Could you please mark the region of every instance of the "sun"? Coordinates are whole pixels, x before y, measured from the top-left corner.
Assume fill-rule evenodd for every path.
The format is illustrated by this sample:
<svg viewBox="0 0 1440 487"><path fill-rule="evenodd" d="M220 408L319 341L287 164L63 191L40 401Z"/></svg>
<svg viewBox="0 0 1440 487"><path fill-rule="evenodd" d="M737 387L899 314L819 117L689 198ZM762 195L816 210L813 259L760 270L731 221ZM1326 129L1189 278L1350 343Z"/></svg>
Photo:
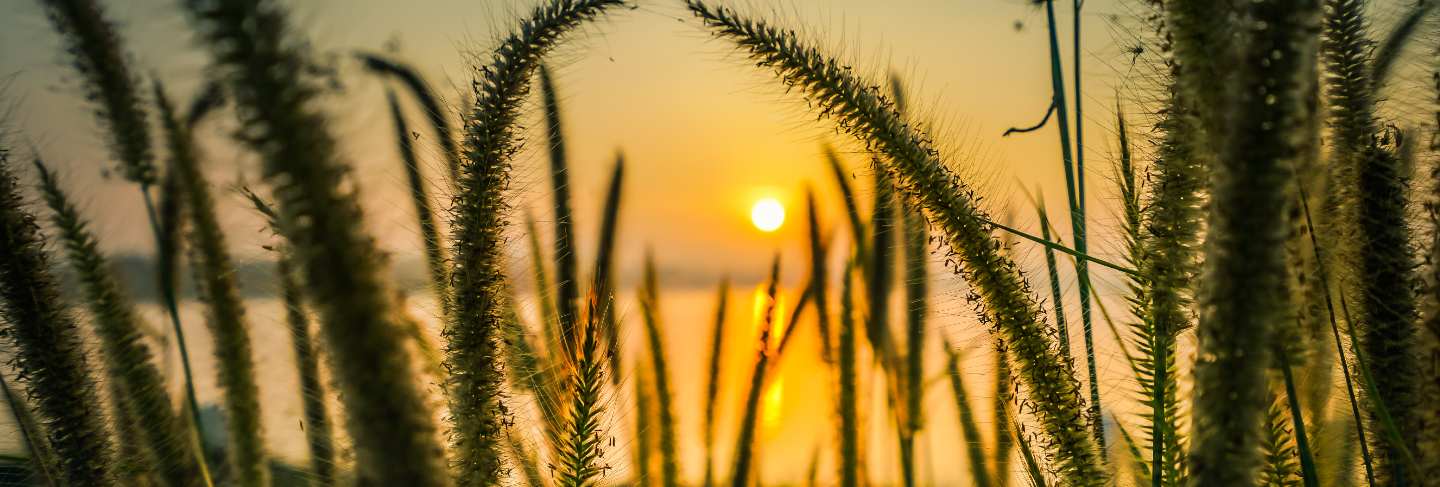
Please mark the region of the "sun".
<svg viewBox="0 0 1440 487"><path fill-rule="evenodd" d="M782 204L774 198L762 198L753 205L751 212L751 218L752 222L756 228L764 232L772 232L780 228L784 222L785 218L785 210Z"/></svg>

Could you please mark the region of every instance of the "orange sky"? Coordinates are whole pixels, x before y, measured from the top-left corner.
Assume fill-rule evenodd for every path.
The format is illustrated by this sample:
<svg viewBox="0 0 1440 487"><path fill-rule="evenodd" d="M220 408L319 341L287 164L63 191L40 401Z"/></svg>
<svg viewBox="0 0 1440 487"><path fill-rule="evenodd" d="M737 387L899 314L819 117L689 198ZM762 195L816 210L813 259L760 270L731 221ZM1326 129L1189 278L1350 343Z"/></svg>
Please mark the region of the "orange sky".
<svg viewBox="0 0 1440 487"><path fill-rule="evenodd" d="M799 99L782 94L769 77L706 36L674 2L644 1L638 10L620 13L588 30L550 58L556 69L571 157L573 196L585 261L615 151L625 151L627 167L621 262L630 269L648 243L668 271L710 282L725 270L757 276L777 246L799 259L804 184L816 185L827 223L843 217L819 149L822 141L849 142L809 116ZM1043 10L1018 0L843 2L746 2L750 10L803 29L865 70L899 72L910 86L912 111L937 123L936 138L960 172L994 200L1024 202L1020 188L1045 187L1050 208L1064 208L1063 182L1054 131L1000 138L1005 127L1032 124L1048 102L1049 87ZM149 252L149 236L132 220L140 215L140 199L130 185L99 177L105 155L43 15L27 0L0 0L7 15L0 19L0 76L10 77L7 100L18 105L9 122L65 172L72 187L83 193L108 248ZM419 67L451 102L469 80L469 54L487 51L493 38L532 2L463 0L389 1L322 0L296 3L296 20L319 48L338 53L399 47L395 54ZM404 259L420 251L379 82L347 63L340 73L346 89L334 97L334 127L359 175L370 222L383 245ZM158 73L183 100L203 78L204 57L192 47L185 21L169 0L109 1L143 73ZM1086 17L1086 112L1091 200L1101 206L1107 197L1114 87L1109 81L1129 60L1112 39L1112 14L1126 19L1125 7L1108 0L1091 0ZM545 221L549 187L543 152L528 150L515 167L516 219L528 208ZM222 123L207 128L212 180L231 185L242 175L255 180L254 161L229 148ZM243 256L261 256L255 240L246 236L260 226L238 196L226 193L222 203L235 250ZM757 233L747 222L750 205L761 196L777 196L791 211L789 223L776 234ZM870 194L864 157L849 158L862 199ZM439 174L439 158L429 156L431 174ZM1068 8L1062 8L1061 22L1069 25Z"/></svg>

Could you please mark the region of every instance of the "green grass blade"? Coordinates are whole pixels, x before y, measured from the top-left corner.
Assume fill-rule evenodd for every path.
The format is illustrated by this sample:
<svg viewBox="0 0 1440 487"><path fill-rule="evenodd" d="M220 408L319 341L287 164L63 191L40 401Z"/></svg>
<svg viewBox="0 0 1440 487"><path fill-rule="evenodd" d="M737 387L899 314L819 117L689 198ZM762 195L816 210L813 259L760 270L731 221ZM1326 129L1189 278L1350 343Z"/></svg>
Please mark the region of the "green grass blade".
<svg viewBox="0 0 1440 487"><path fill-rule="evenodd" d="M547 131L554 218L554 252L557 292L555 299L562 336L567 336L575 325L579 295L579 283L570 198L570 188L565 140L563 135L558 98L548 68L542 64L538 70Z"/></svg>
<svg viewBox="0 0 1440 487"><path fill-rule="evenodd" d="M766 299L760 332L757 341L757 358L751 374L748 390L743 408L743 415L734 445L735 450L733 466L731 471L730 482L733 487L745 487L750 481L754 460L754 446L760 406L760 400L766 383L765 379L771 354L772 343L771 336L773 328L778 286L780 260L778 254L773 261L767 286Z"/></svg>
<svg viewBox="0 0 1440 487"><path fill-rule="evenodd" d="M946 342L944 346L947 353L947 368L959 416L959 422L963 435L962 440L965 446L966 457L969 463L969 468L974 485L985 486L992 485L991 476L984 452L984 446L969 398L965 388L960 368L961 357L952 344Z"/></svg>
<svg viewBox="0 0 1440 487"><path fill-rule="evenodd" d="M831 146L825 144L822 148L826 160L842 196L851 232L852 241L855 247L857 256L863 267L868 265L867 259L869 254L867 240L868 233L859 212L857 199L838 155Z"/></svg>
<svg viewBox="0 0 1440 487"><path fill-rule="evenodd" d="M846 266L842 276L840 309L837 350L838 358L838 381L839 453L839 474L841 487L857 487L861 484L860 473L860 452L857 369L858 364L852 283L855 260L846 260Z"/></svg>
<svg viewBox="0 0 1440 487"><path fill-rule="evenodd" d="M680 468L676 440L676 423L670 379L664 344L659 304L659 287L657 283L653 254L647 252L645 264L643 286L639 292L642 312L647 333L652 369L654 373L660 435L661 485L665 487L674 487L679 484L679 472Z"/></svg>
<svg viewBox="0 0 1440 487"><path fill-rule="evenodd" d="M1045 250L1047 272L1051 292L1052 306L1054 313L1060 350L1062 355L1068 360L1073 360L1070 349L1068 324L1065 318L1063 297L1054 250L1046 245ZM1041 198L1037 206L1037 211L1041 224L1041 237L1046 241L1051 241L1050 226L1048 216Z"/></svg>
<svg viewBox="0 0 1440 487"><path fill-rule="evenodd" d="M424 178L414 146L414 138L404 115L402 108L393 92L387 90L386 97L394 127L398 150L405 169L407 181L424 249L427 268L429 272L431 289L441 306L442 312L450 310L448 303L450 278L436 220Z"/></svg>
<svg viewBox="0 0 1440 487"><path fill-rule="evenodd" d="M591 287L593 293L603 296L608 294L614 287L612 272L616 242L623 191L624 173L624 155L617 153L615 162L609 182L602 214L596 258ZM620 373L620 339L619 324L613 313L606 313L602 326L602 335L605 341L611 369L612 385L618 385Z"/></svg>
<svg viewBox="0 0 1440 487"><path fill-rule="evenodd" d="M813 189L807 187L807 233L809 245L810 265L810 283L809 294L814 302L818 327L822 360L828 364L833 364L833 340L830 321L827 292L828 278L826 267L828 250L822 241L820 223Z"/></svg>
<svg viewBox="0 0 1440 487"><path fill-rule="evenodd" d="M708 360L709 365L706 384L704 431L705 453L705 464L704 487L712 487L715 483L713 466L714 462L715 432L718 399L721 384L720 379L723 357L726 316L730 283L728 277L720 282L716 298L715 319L712 327L710 353Z"/></svg>
<svg viewBox="0 0 1440 487"><path fill-rule="evenodd" d="M546 349L557 355L561 352L558 330L560 323L552 292L552 286L546 266L546 262L544 250L541 244L540 235L533 215L527 212L524 221L527 239L529 245L531 266L535 291L535 299L539 303L542 332L546 338Z"/></svg>

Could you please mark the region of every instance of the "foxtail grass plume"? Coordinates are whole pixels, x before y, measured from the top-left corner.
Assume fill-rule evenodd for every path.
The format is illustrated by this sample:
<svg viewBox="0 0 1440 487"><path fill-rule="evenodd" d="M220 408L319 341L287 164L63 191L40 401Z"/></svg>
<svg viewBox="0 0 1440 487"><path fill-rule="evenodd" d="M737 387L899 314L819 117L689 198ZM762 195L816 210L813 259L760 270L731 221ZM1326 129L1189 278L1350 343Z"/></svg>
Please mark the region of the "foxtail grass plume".
<svg viewBox="0 0 1440 487"><path fill-rule="evenodd" d="M663 325L659 303L659 287L657 281L653 253L647 253L645 263L643 284L639 293L655 384L659 429L659 449L661 462L661 485L665 487L674 487L679 484L679 458L677 444L676 422L669 369L665 351L665 344L662 331Z"/></svg>
<svg viewBox="0 0 1440 487"><path fill-rule="evenodd" d="M272 183L280 221L317 310L347 414L350 436L354 439L358 480L364 484L436 487L449 484L431 410L410 372L411 360L404 347L406 336L391 310L393 295L381 278L383 259L365 231L357 193L344 184L349 176L327 124L328 117L316 107L318 88L303 75L310 63L308 54L290 31L286 9L272 0L185 0L184 4L203 42L215 57L214 71L233 97L247 145L261 156L266 179Z"/></svg>
<svg viewBox="0 0 1440 487"><path fill-rule="evenodd" d="M235 268L215 211L215 203L201 169L198 151L189 128L179 120L163 87L156 82L155 95L170 154L168 170L176 173L191 225L188 235L202 302L206 304L208 323L214 340L219 383L224 393L224 405L230 445L228 449L235 482L244 487L261 487L269 485L269 468L264 449L263 427L260 418L259 394L248 325L235 276Z"/></svg>
<svg viewBox="0 0 1440 487"><path fill-rule="evenodd" d="M529 89L530 80L544 53L556 45L566 33L603 14L607 10L624 4L621 0L551 0L538 7L492 51L488 64L477 69L474 89L476 97L464 142L465 159L452 212L452 322L443 333L448 340L446 364L452 372L450 385L451 443L461 485L493 485L503 472L499 450L502 424L507 413L503 398L503 372L497 347L501 314L504 306L500 287L504 279L502 252L508 207L502 195L508 185L510 161L519 149L519 111ZM577 343L574 329L561 329L559 356L573 357Z"/></svg>
<svg viewBox="0 0 1440 487"><path fill-rule="evenodd" d="M138 77L132 72L120 38L112 22L105 17L104 9L94 0L40 0L71 58L71 64L81 76L86 97L93 102L97 116L107 130L109 148L118 160L125 178L146 187L157 182L147 116L143 101L138 91Z"/></svg>
<svg viewBox="0 0 1440 487"><path fill-rule="evenodd" d="M450 120L450 110L444 108L441 100L433 93L428 84L414 68L398 61L378 55L366 53L360 53L356 56L361 60L365 68L375 73L391 77L401 82L421 106L430 124L442 153L446 159L448 171L452 183L459 180L459 170L462 158Z"/></svg>
<svg viewBox="0 0 1440 487"><path fill-rule="evenodd" d="M13 358L10 363L16 370L44 425L44 431L54 451L60 478L69 485L110 485L114 480L115 461L114 453L99 403L96 387L78 325L60 297L59 281L51 274L48 253L36 219L28 209L5 147L0 147L0 258L0 338L13 347ZM42 462L47 458L37 457L35 461Z"/></svg>
<svg viewBox="0 0 1440 487"><path fill-rule="evenodd" d="M773 69L779 80L803 93L814 105L815 109L872 149L885 154L880 160L899 188L921 203L927 214L956 254L957 270L975 289L977 311L1016 358L1022 383L1026 386L1046 441L1044 447L1057 458L1056 472L1066 482L1081 485L1102 484L1106 476L1089 429L1078 381L1070 375L1054 345L1053 329L1046 325L1021 273L997 248L988 221L970 190L946 168L937 151L930 147L929 137L906 123L880 91L843 66L800 41L794 33L740 15L727 7L713 7L697 0L689 0L688 7L718 37L732 41L762 67Z"/></svg>
<svg viewBox="0 0 1440 487"><path fill-rule="evenodd" d="M1255 482L1260 464L1259 438L1268 400L1266 377L1273 331L1288 315L1284 246L1287 231L1283 222L1292 196L1289 167L1303 151L1305 67L1315 64L1319 4L1310 1L1291 4L1253 3L1235 12L1240 20L1231 46L1224 42L1205 46L1190 45L1196 38L1177 32L1176 53L1181 62L1178 82L1197 104L1218 119L1203 119L1207 146L1214 155L1210 181L1211 198L1206 243L1206 263L1202 283L1193 405L1192 443L1188 457L1192 485L1245 485ZM1187 65L1194 54L1217 49L1223 50L1204 62L1232 60L1223 76ZM1215 18L1214 12L1186 11ZM1194 7L1208 2L1194 1Z"/></svg>
<svg viewBox="0 0 1440 487"><path fill-rule="evenodd" d="M122 289L88 224L60 186L57 177L38 158L35 163L40 179L40 186L44 199L52 212L52 220L59 233L59 239L66 250L72 268L79 279L98 336L109 379L121 383L131 403L149 454L159 469L157 476L162 483L174 487L197 487L209 485L209 477L198 450L199 444L182 417L176 415L166 388L164 378L153 362L152 352L143 340L142 325L134 304Z"/></svg>

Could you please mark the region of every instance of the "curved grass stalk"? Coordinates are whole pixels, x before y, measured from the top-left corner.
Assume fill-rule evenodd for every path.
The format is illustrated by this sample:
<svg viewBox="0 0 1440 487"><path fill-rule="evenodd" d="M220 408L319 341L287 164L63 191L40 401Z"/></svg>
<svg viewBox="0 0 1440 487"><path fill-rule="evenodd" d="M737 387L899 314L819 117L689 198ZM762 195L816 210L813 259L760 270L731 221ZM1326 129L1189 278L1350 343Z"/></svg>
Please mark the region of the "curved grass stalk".
<svg viewBox="0 0 1440 487"><path fill-rule="evenodd" d="M619 222L619 212L623 193L624 159L623 154L617 154L608 187L602 215L594 272L593 270L591 290L598 295L610 295L614 287L610 269L614 266L614 251ZM613 313L606 313L603 320L602 336L607 346L607 357L610 361L612 384L618 386L621 368L620 337L618 321Z"/></svg>
<svg viewBox="0 0 1440 487"><path fill-rule="evenodd" d="M704 487L712 487L715 482L713 469L717 407L721 383L720 378L723 355L725 327L729 290L729 278L727 277L720 282L717 293L715 313L715 320L712 327L708 374L706 384L704 431L705 453L705 464Z"/></svg>
<svg viewBox="0 0 1440 487"><path fill-rule="evenodd" d="M744 487L750 484L754 459L754 446L760 406L760 399L766 384L765 378L773 347L771 336L773 332L779 273L779 255L773 259L767 287L764 313L757 342L757 358L753 368L743 409L743 415L735 444L734 461L730 476L731 487Z"/></svg>
<svg viewBox="0 0 1440 487"><path fill-rule="evenodd" d="M420 74L408 65L379 55L367 53L357 53L356 56L362 61L365 68L375 73L389 76L401 82L420 104L434 132L442 152L445 156L452 183L458 181L462 158L449 118L450 110L446 109Z"/></svg>
<svg viewBox="0 0 1440 487"><path fill-rule="evenodd" d="M0 373L0 392L4 395L7 405L15 417L17 430L28 450L29 456L28 460L34 470L34 476L48 487L55 487L59 485L52 470L60 462L53 449L45 438L34 416L29 409L29 405L22 400L19 392L12 389L4 375Z"/></svg>
<svg viewBox="0 0 1440 487"><path fill-rule="evenodd" d="M1234 14L1241 20L1235 37L1243 40L1230 76L1196 80L1206 73L1183 64L1200 47L1177 42L1175 49L1181 62L1179 83L1183 87L1223 83L1224 96L1214 100L1201 96L1193 99L1229 123L1221 130L1207 130L1217 125L1206 123L1208 142L1215 156L1211 169L1211 200L1206 242L1206 267L1202 285L1193 407L1192 444L1189 463L1192 485L1247 485L1253 482L1260 464L1259 433L1267 396L1265 375L1275 326L1289 313L1284 247L1287 231L1283 221L1292 195L1287 167L1303 153L1300 134L1305 128L1304 71L1314 63L1317 2L1291 4L1252 3ZM1204 15L1218 16L1219 10Z"/></svg>
<svg viewBox="0 0 1440 487"><path fill-rule="evenodd" d="M561 331L573 328L577 315L577 302L579 298L579 282L570 197L566 147L561 124L559 103L550 73L546 66L541 65L538 71L547 129L555 225L554 230L554 254L557 283L555 299Z"/></svg>
<svg viewBox="0 0 1440 487"><path fill-rule="evenodd" d="M992 485L991 475L986 460L983 443L964 384L960 368L961 357L952 344L948 342L944 344L947 355L947 369L959 415L959 422L963 435L963 440L972 480L974 485Z"/></svg>
<svg viewBox="0 0 1440 487"><path fill-rule="evenodd" d="M347 414L350 436L354 439L358 480L363 484L432 487L448 485L431 408L411 374L411 358L404 347L406 337L392 310L394 296L381 278L383 261L372 239L365 234L358 195L344 184L349 177L324 114L316 106L317 88L302 75L309 58L290 32L286 10L272 0L187 0L183 3L215 60L214 72L224 81L238 109L247 144L261 156L266 179L273 184L281 222L319 314Z"/></svg>
<svg viewBox="0 0 1440 487"><path fill-rule="evenodd" d="M35 218L28 210L4 147L0 147L0 299L0 338L14 346L11 362L45 426L44 432L53 451L59 478L69 485L112 485L116 464L102 409L94 406L100 404L77 322L60 299L59 282L50 272L48 255ZM26 406L16 401L11 404L18 416ZM37 466L47 462L44 455L36 455Z"/></svg>
<svg viewBox="0 0 1440 487"><path fill-rule="evenodd" d="M453 455L461 485L495 485L503 471L499 449L506 407L503 401L503 372L497 348L504 302L500 287L504 280L502 252L507 207L502 194L508 185L510 160L518 150L519 109L529 91L530 77L538 67L542 56L569 31L624 3L620 0L553 0L540 5L509 34L492 53L489 64L477 70L474 85L476 99L464 143L466 161L461 171L451 225L454 266L452 270L452 322L443 333L448 340L446 363L452 372L450 399ZM579 346L575 329L561 328L559 357L574 357ZM570 472L578 481L589 477L584 471ZM577 461L586 459L587 450L576 450Z"/></svg>
<svg viewBox="0 0 1440 487"><path fill-rule="evenodd" d="M643 288L639 291L642 312L648 338L649 350L655 381L659 427L659 448L661 463L661 484L665 487L673 487L679 484L679 461L676 440L676 422L664 343L661 331L659 300L659 288L656 280L653 254L647 252L645 264Z"/></svg>
<svg viewBox="0 0 1440 487"><path fill-rule="evenodd" d="M1394 64L1399 58L1404 49L1428 15L1433 11L1437 2L1430 0L1419 0L1412 5L1391 32L1375 51L1371 63L1371 75L1376 93L1385 86Z"/></svg>
<svg viewBox="0 0 1440 487"><path fill-rule="evenodd" d="M199 155L189 128L178 119L162 86L157 81L154 94L159 109L170 155L169 169L175 172L191 225L188 239L192 248L201 297L207 308L209 327L214 338L219 384L224 392L224 405L230 445L228 449L234 480L239 486L258 487L269 485L269 468L264 450L263 427L260 418L259 395L247 321L235 277L235 268L226 246L226 242L215 212L215 203L199 166Z"/></svg>
<svg viewBox="0 0 1440 487"><path fill-rule="evenodd" d="M405 168L407 181L424 247L426 263L430 276L432 291L440 302L443 312L447 312L450 308L446 302L450 295L449 285L450 281L445 255L424 177L421 172L420 163L414 150L414 139L400 105L393 92L387 90L386 97L395 131L398 150Z"/></svg>
<svg viewBox="0 0 1440 487"><path fill-rule="evenodd" d="M822 360L827 364L833 364L833 344L828 303L827 288L828 279L826 267L828 250L821 238L821 229L813 189L807 187L807 231L810 260L810 287L807 294L814 302L818 327ZM924 245L923 240L920 245Z"/></svg>
<svg viewBox="0 0 1440 487"><path fill-rule="evenodd" d="M847 260L845 269L842 275L840 312L837 336L838 374L838 401L840 470L840 487L857 487L861 484L860 473L860 461L859 414L857 400L857 367L858 363L852 286L854 264L855 260Z"/></svg>
<svg viewBox="0 0 1440 487"><path fill-rule="evenodd" d="M152 362L152 352L142 339L140 319L132 301L123 292L87 223L62 189L55 175L37 158L35 165L39 174L42 193L53 214L52 221L57 228L74 272L78 275L101 346L110 380L120 382L131 402L148 450L158 468L157 477L165 484L174 487L210 486L209 474L199 454L199 443L188 429L183 418L175 415L161 374Z"/></svg>
<svg viewBox="0 0 1440 487"><path fill-rule="evenodd" d="M310 320L305 310L305 297L298 271L295 267L294 257L286 244L269 248L277 254L277 277L280 283L282 300L286 313L285 317L294 353L299 381L307 445L310 456L312 481L323 487L333 486L336 482L335 475L336 449L334 443L331 418L326 403L326 387L320 377L318 348L310 332ZM276 235L282 234L278 215L270 204L248 188L241 187L241 191L261 215L266 218L270 229Z"/></svg>
<svg viewBox="0 0 1440 487"><path fill-rule="evenodd" d="M1021 273L998 249L972 192L945 167L937 152L930 147L927 136L905 123L889 101L875 89L842 65L800 42L793 33L738 15L733 10L690 0L689 9L720 37L734 42L761 66L773 69L780 80L798 89L816 104L816 110L835 121L839 127L887 156L881 159L899 187L922 203L930 219L945 236L955 254L949 259L975 291L977 309L1015 356L1021 378L1034 404L1046 441L1044 447L1058 458L1055 467L1065 481L1081 485L1101 484L1107 478L1088 428L1084 404L1077 381L1068 373L1054 344L1053 329L1046 325Z"/></svg>
<svg viewBox="0 0 1440 487"><path fill-rule="evenodd" d="M304 309L304 296L292 258L287 251L281 250L277 263L277 274L281 284L282 298L286 308L286 322L289 330L298 372L307 446L310 456L311 472L314 483L324 487L335 485L335 467L336 457L330 416L326 403L326 387L320 377L318 354L310 330L310 320Z"/></svg>
<svg viewBox="0 0 1440 487"><path fill-rule="evenodd" d="M157 176L147 114L138 88L139 78L132 72L125 54L122 40L97 0L41 0L51 22L72 57L71 63L83 80L82 87L88 100L95 105L96 116L105 130L110 151L119 162L121 171L126 179L137 184L146 206L148 220L155 235L158 253L176 249L167 247L169 241L154 206L150 189L157 181ZM160 291L170 317L172 332L180 354L186 394L192 425L198 437L204 437L203 429L183 327L180 322L175 288L162 280ZM178 259L178 253L161 256L161 261Z"/></svg>

